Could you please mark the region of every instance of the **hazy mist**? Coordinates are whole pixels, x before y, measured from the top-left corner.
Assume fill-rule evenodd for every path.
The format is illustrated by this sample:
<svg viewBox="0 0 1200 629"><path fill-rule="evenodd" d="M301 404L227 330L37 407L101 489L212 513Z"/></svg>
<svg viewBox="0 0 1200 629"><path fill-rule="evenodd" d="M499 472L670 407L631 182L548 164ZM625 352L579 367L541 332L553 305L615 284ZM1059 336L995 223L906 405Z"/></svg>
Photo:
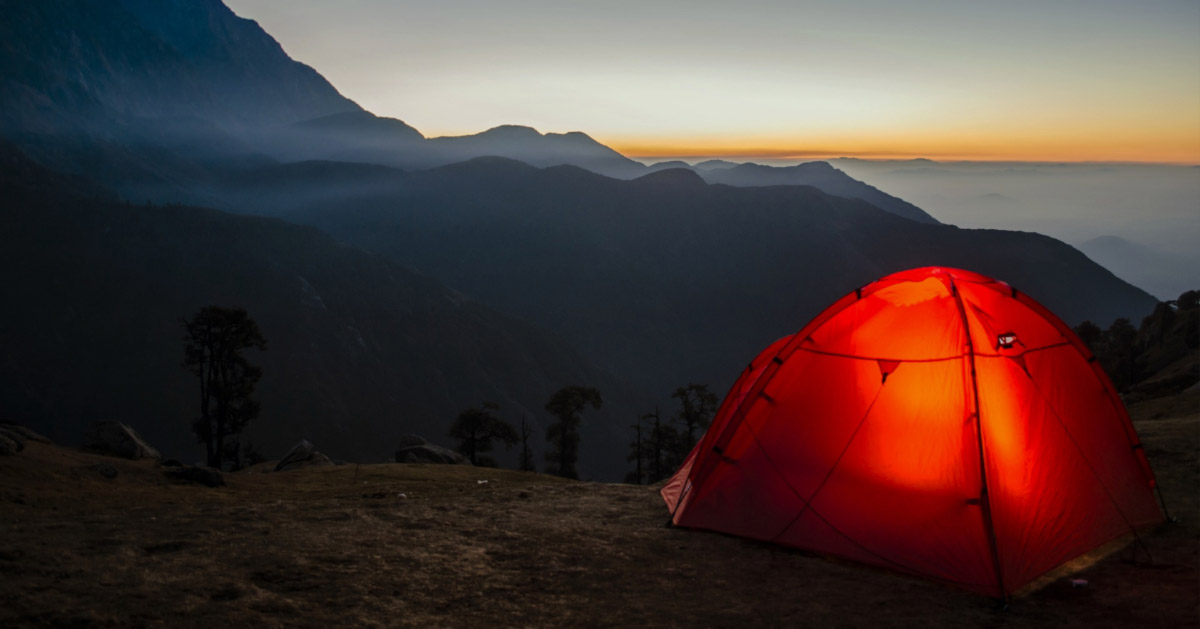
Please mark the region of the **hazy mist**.
<svg viewBox="0 0 1200 629"><path fill-rule="evenodd" d="M964 227L1042 232L1070 243L1119 276L1163 299L1173 299L1185 290L1200 287L1200 254L1196 248L1200 237L1200 166L1126 164L944 163L923 160L901 161L873 161L839 159L830 161L846 173L921 207L940 221Z"/></svg>

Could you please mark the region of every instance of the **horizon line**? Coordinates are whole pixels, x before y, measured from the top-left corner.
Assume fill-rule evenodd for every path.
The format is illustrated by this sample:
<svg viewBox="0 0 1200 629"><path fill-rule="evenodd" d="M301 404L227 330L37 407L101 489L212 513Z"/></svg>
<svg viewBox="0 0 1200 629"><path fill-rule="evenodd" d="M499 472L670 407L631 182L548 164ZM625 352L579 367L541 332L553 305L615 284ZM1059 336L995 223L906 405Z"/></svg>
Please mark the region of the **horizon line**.
<svg viewBox="0 0 1200 629"><path fill-rule="evenodd" d="M940 164L1008 164L1069 165L1156 166L1200 167L1200 161L1187 161L1144 159L1060 159L1038 158L972 157L963 156L931 157L927 154L835 152L804 151L788 152L763 151L703 152L679 154L626 152L614 146L609 147L631 160L654 162L680 161L697 163L714 160L744 163L754 160L781 162L791 162L837 160L852 160L868 162L928 162Z"/></svg>

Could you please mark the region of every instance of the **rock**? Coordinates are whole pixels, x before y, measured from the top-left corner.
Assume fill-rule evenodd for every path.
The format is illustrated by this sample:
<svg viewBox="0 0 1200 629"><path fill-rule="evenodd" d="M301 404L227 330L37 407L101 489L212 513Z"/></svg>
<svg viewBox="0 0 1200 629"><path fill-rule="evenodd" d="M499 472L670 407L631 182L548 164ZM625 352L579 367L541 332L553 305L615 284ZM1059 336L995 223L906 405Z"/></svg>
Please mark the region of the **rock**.
<svg viewBox="0 0 1200 629"><path fill-rule="evenodd" d="M0 436L10 440L16 444L16 450L20 451L24 449L26 441L26 438L22 435L14 431L9 430L3 427L0 427Z"/></svg>
<svg viewBox="0 0 1200 629"><path fill-rule="evenodd" d="M315 446L306 440L300 440L280 461L274 469L278 472L312 466L322 466L333 465L332 459L315 450Z"/></svg>
<svg viewBox="0 0 1200 629"><path fill-rule="evenodd" d="M167 476L182 481L198 483L211 487L216 487L225 486L223 475L219 470L210 467L202 466L182 466L180 467L174 467L165 471Z"/></svg>
<svg viewBox="0 0 1200 629"><path fill-rule="evenodd" d="M17 442L2 434L0 434L0 456L9 456L14 455L21 450Z"/></svg>
<svg viewBox="0 0 1200 629"><path fill-rule="evenodd" d="M99 463L90 467L106 478L111 479L118 477L118 469L107 463Z"/></svg>
<svg viewBox="0 0 1200 629"><path fill-rule="evenodd" d="M469 461L462 455L456 451L433 444L418 436L410 434L400 438L400 444L395 454L395 461L399 463L425 463L471 465Z"/></svg>
<svg viewBox="0 0 1200 629"><path fill-rule="evenodd" d="M398 449L403 449L407 447L412 447L428 445L430 443L418 435L412 434L408 434L400 438L398 446Z"/></svg>
<svg viewBox="0 0 1200 629"><path fill-rule="evenodd" d="M139 459L146 458L157 459L162 458L157 450L145 442L137 432L129 426L115 421L101 421L93 425L84 438L83 448L94 452L131 459Z"/></svg>
<svg viewBox="0 0 1200 629"><path fill-rule="evenodd" d="M0 430L16 433L28 441L33 441L46 444L54 443L48 438L39 434L24 426L9 422L0 422Z"/></svg>

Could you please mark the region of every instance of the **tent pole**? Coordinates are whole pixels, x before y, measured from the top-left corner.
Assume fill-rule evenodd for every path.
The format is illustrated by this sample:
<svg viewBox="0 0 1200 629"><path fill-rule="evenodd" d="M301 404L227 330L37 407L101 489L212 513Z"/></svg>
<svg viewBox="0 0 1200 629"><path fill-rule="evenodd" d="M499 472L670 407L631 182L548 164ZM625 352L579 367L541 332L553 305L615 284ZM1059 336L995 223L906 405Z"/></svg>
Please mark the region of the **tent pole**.
<svg viewBox="0 0 1200 629"><path fill-rule="evenodd" d="M948 277L952 294L955 299L965 337L972 393L973 413L976 429L978 452L978 461L981 485L980 502L985 529L988 539L998 587L1001 593L1001 599L1007 604L1009 595L1004 585L1002 570L999 558L989 495L984 450L974 348L964 304L952 277Z"/></svg>
<svg viewBox="0 0 1200 629"><path fill-rule="evenodd" d="M1167 522L1173 522L1175 521L1171 515L1163 497L1161 490L1161 487L1156 481L1155 486L1155 491L1159 499L1160 505L1161 505Z"/></svg>

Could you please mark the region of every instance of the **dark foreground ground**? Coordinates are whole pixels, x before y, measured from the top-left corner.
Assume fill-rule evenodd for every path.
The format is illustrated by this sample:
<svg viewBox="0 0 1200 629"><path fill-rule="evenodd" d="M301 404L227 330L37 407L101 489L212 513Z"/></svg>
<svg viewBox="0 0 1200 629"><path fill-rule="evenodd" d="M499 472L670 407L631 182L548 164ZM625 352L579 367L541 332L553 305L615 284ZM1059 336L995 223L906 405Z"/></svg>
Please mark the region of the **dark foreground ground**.
<svg viewBox="0 0 1200 629"><path fill-rule="evenodd" d="M1087 588L1072 588L1065 575L1048 578L1041 588L1017 597L1007 611L985 598L885 571L721 535L664 527L668 512L653 488L571 482L529 473L444 466L374 465L311 468L292 472L229 474L227 488L170 483L156 464L111 459L32 442L21 454L0 458L0 626L52 625L297 626L926 626L931 627L1200 626L1200 392L1138 403L1131 408L1172 510L1182 522L1165 525L1144 538L1154 562L1126 547L1078 564L1071 576L1089 580ZM109 462L120 474L108 480L92 466Z"/></svg>

